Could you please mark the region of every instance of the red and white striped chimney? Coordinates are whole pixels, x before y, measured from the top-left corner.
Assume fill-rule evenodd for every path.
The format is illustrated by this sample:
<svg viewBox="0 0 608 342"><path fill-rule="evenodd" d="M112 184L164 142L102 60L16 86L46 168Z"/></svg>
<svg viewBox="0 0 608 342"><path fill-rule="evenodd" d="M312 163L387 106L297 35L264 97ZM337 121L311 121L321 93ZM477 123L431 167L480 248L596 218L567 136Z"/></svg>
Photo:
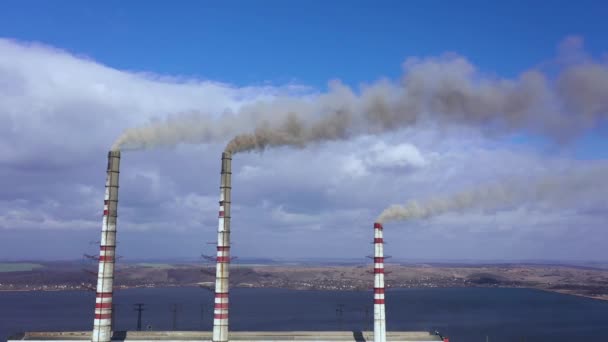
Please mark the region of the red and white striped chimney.
<svg viewBox="0 0 608 342"><path fill-rule="evenodd" d="M374 223L374 342L386 342L386 327L385 304L384 264L383 241L383 227L381 223Z"/></svg>
<svg viewBox="0 0 608 342"><path fill-rule="evenodd" d="M91 340L94 342L110 342L112 335L112 303L116 239L117 205L118 202L120 151L109 151L108 156L107 176L106 179L102 228L100 244L99 263L97 282L94 323Z"/></svg>
<svg viewBox="0 0 608 342"><path fill-rule="evenodd" d="M232 157L230 152L224 152L222 155L221 180L220 189L218 237L217 246L216 273L215 298L214 311L213 336L213 342L228 342L228 327L229 321L228 317L229 307L229 300L228 296L229 290L229 274L230 252L230 217L231 195L231 161Z"/></svg>

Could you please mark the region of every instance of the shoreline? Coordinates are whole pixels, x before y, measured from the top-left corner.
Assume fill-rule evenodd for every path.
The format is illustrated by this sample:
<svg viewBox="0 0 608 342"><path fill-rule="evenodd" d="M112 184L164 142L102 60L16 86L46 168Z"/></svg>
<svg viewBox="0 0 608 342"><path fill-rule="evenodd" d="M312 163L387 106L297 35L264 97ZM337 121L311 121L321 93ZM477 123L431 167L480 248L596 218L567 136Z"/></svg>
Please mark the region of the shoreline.
<svg viewBox="0 0 608 342"><path fill-rule="evenodd" d="M546 292L579 297L602 301L608 301L608 295L602 296L596 296L573 292L570 290L550 289L539 287L511 286L463 286L461 287L391 287L390 289L398 290L403 289L431 289L454 288L501 288L538 290ZM241 286L235 286L232 288L245 289L275 289L297 291L328 291L351 292L369 291L362 289L350 289L346 290L340 289L308 289L300 288L278 287L263 287ZM116 290L123 290L149 288L199 288L203 290L210 290L197 284L187 284L185 285L142 286L135 286L123 287ZM73 288L71 289L0 289L0 293L7 292L50 292L73 291L92 291L84 288L81 289Z"/></svg>
<svg viewBox="0 0 608 342"><path fill-rule="evenodd" d="M556 293L560 294L573 296L586 298L595 300L604 301L608 301L608 295L602 296L598 296L588 295L580 293L575 293L568 290L564 290L556 289L554 290L542 288L529 288L531 289L535 289L547 292Z"/></svg>

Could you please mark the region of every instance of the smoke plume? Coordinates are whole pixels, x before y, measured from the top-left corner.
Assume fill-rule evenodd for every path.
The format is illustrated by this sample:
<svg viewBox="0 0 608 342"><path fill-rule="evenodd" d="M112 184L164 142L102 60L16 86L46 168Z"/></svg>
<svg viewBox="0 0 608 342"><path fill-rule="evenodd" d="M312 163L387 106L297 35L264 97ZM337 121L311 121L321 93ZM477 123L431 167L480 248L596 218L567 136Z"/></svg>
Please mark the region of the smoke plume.
<svg viewBox="0 0 608 342"><path fill-rule="evenodd" d="M510 179L443 197L432 198L424 201L410 201L404 204L395 204L388 207L377 218L378 222L398 221L412 219L429 218L451 212L461 211L469 209L477 209L491 211L514 208L523 203L529 203L539 208L567 208L591 206L595 208L599 205L602 210L608 210L605 200L605 195L608 191L608 185L605 181L605 176L608 172L608 166L600 165L558 175L551 174L526 178Z"/></svg>
<svg viewBox="0 0 608 342"><path fill-rule="evenodd" d="M246 104L234 113L228 112L218 116L195 113L175 115L164 121L154 122L142 127L126 130L113 145L113 149L126 148L144 148L189 143L228 142L227 151L240 152L279 146L305 146L310 143L345 139L364 134L375 134L395 130L424 121L439 124L468 124L492 132L505 132L518 131L542 135L560 142L573 138L605 121L608 115L608 64L592 59L583 52L581 38L570 37L562 44L559 57L550 64L559 70L548 73L536 68L524 71L514 78L502 78L481 73L465 58L453 55L422 59L410 58L404 64L404 74L399 82L383 80L362 87L358 92L337 81L331 82L327 93L309 96L277 97L271 100ZM578 57L563 59L562 55Z"/></svg>

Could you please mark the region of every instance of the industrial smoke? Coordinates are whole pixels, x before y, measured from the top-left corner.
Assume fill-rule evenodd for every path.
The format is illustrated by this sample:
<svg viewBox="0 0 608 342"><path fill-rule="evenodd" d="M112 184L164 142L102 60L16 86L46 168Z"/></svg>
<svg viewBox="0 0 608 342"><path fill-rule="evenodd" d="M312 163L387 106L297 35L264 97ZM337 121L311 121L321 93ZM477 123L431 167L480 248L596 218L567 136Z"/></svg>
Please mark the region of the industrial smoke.
<svg viewBox="0 0 608 342"><path fill-rule="evenodd" d="M541 176L521 178L512 178L446 196L431 198L424 201L413 200L403 204L394 204L386 208L377 218L378 222L398 221L402 220L427 218L451 212L475 208L483 210L495 210L519 205L527 201L538 205L549 204L553 206L573 207L577 203L587 200L595 194L602 199L608 190L608 186L605 181L605 177L608 173L608 166L600 165L561 174L546 174Z"/></svg>
<svg viewBox="0 0 608 342"><path fill-rule="evenodd" d="M550 73L538 68L526 70L514 78L502 78L482 73L468 60L456 55L444 55L440 57L423 59L411 58L404 63L404 74L399 82L383 80L361 87L358 92L337 81L330 82L328 92L316 95L276 97L272 100L244 104L237 110L214 115L195 113L175 114L163 121L153 122L141 127L128 129L116 141L111 149L138 149L189 143L229 142L226 152L236 153L278 146L291 146L302 147L315 142L347 139L364 134L376 134L396 130L422 122L431 122L438 125L451 124L474 125L490 132L524 132L543 135L559 142L567 140L594 127L608 117L608 65L585 55L580 38L570 37L561 44L559 57L543 66L551 65Z"/></svg>

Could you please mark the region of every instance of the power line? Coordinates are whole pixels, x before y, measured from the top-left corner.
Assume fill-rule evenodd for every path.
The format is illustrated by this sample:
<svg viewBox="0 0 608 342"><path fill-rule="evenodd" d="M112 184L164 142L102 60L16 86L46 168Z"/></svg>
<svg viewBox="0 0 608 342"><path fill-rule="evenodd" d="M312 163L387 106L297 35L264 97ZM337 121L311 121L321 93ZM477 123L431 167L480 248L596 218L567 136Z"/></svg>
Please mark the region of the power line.
<svg viewBox="0 0 608 342"><path fill-rule="evenodd" d="M178 306L177 304L173 304L172 309L172 328L174 331L177 330L177 322Z"/></svg>
<svg viewBox="0 0 608 342"><path fill-rule="evenodd" d="M116 311L118 304L116 304L112 303L111 308L112 315L111 320L111 326L112 330L115 330Z"/></svg>
<svg viewBox="0 0 608 342"><path fill-rule="evenodd" d="M344 304L341 304L341 303L337 305L336 312L336 316L340 330L343 330L343 325L342 318L344 310Z"/></svg>
<svg viewBox="0 0 608 342"><path fill-rule="evenodd" d="M142 329L142 313L144 310L143 306L145 305L142 303L137 303L133 305L135 306L134 310L138 312L137 325L137 331L141 331Z"/></svg>
<svg viewBox="0 0 608 342"><path fill-rule="evenodd" d="M204 320L206 305L201 303L200 306L201 322L201 328L204 328Z"/></svg>

